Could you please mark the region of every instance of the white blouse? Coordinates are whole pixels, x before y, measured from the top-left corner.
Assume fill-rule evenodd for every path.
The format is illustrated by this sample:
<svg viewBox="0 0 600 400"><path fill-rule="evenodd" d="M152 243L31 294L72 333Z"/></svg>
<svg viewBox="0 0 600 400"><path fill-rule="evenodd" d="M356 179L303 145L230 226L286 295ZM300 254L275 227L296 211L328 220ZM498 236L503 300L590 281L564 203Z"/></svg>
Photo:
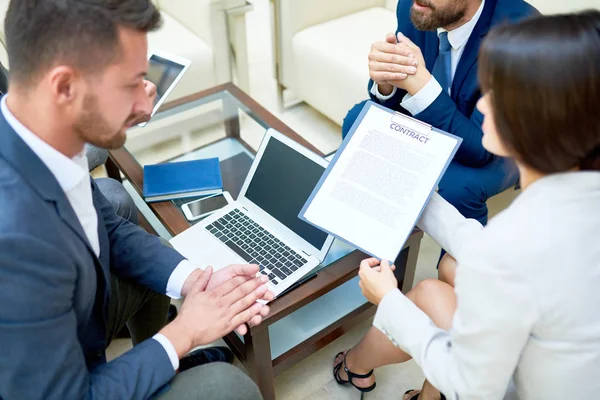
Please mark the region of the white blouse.
<svg viewBox="0 0 600 400"><path fill-rule="evenodd" d="M458 301L451 331L438 329L428 317L399 291L388 293L379 305L374 324L400 348L410 354L421 367L427 379L449 399L503 399L513 377L518 399L600 399L600 172L571 172L548 176L533 183L505 210L483 227L476 221L467 219L435 193L417 224L458 260L455 291Z"/></svg>

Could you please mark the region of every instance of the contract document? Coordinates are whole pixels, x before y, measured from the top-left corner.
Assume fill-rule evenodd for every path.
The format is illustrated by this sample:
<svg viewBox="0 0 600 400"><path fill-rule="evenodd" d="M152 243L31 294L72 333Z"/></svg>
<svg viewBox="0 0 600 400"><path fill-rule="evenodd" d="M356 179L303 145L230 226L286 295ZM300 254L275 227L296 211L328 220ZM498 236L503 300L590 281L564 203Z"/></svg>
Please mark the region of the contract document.
<svg viewBox="0 0 600 400"><path fill-rule="evenodd" d="M367 103L301 211L299 217L370 255L393 262L411 233L429 199L461 143L462 139L414 119L395 112L372 102Z"/></svg>

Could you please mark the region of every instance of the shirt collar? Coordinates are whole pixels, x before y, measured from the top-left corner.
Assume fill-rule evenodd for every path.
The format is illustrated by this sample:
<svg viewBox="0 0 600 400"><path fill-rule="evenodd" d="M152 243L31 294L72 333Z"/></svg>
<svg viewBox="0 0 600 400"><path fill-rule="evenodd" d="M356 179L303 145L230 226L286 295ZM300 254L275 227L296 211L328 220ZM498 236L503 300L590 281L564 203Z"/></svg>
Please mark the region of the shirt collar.
<svg viewBox="0 0 600 400"><path fill-rule="evenodd" d="M455 29L448 32L448 39L451 45L454 50L458 49L462 47L466 44L474 29L482 13L485 4L485 0L483 0L481 4L476 13L471 20L459 27ZM443 28L438 28L437 31L438 35L443 32L447 31Z"/></svg>
<svg viewBox="0 0 600 400"><path fill-rule="evenodd" d="M71 190L84 179L87 173L87 159L85 154L85 150L71 159L67 157L42 140L21 123L8 108L6 101L8 94L1 99L0 108L7 122L19 136L43 162L55 177L64 192L67 192Z"/></svg>

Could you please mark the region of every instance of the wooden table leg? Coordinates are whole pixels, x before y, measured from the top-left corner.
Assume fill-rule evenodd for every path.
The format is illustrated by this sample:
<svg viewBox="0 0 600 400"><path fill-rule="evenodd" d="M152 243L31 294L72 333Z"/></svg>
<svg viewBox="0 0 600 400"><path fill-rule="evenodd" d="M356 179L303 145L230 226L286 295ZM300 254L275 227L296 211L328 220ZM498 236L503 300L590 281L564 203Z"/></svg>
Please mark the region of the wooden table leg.
<svg viewBox="0 0 600 400"><path fill-rule="evenodd" d="M118 181L122 183L121 172L113 160L109 157L105 163L105 166L108 177L109 177Z"/></svg>
<svg viewBox="0 0 600 400"><path fill-rule="evenodd" d="M406 269L404 275L402 290L405 294L413 288L415 275L417 264L418 255L423 234L419 235L415 235L409 239L408 253L407 258L406 265Z"/></svg>
<svg viewBox="0 0 600 400"><path fill-rule="evenodd" d="M275 400L274 381L274 376L271 355L269 333L268 329L263 329L257 332L251 332L244 337L246 345L247 365L253 376L254 381L256 382L265 400Z"/></svg>
<svg viewBox="0 0 600 400"><path fill-rule="evenodd" d="M239 108L237 104L233 104L226 96L223 100L223 112L226 118L224 122L226 134L227 137L236 138L240 138L240 131Z"/></svg>

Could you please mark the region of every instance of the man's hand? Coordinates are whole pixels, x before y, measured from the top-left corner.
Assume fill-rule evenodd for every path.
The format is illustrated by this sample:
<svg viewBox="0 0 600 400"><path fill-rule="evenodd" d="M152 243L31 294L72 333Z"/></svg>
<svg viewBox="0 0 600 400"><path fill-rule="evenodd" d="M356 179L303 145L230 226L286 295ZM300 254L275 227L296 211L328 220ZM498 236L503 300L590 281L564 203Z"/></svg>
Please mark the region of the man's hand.
<svg viewBox="0 0 600 400"><path fill-rule="evenodd" d="M254 264L233 264L221 269L213 274L210 279L208 285L207 290L211 290L221 285L229 280L239 276L243 277L247 277L249 279L255 276L259 271L259 266Z"/></svg>
<svg viewBox="0 0 600 400"><path fill-rule="evenodd" d="M192 272L185 281L182 287L181 292L181 296L185 298L190 290L191 290L191 288L198 279L199 279L205 272L206 274L210 267L211 274L212 277L212 269L211 266L204 271L200 269L197 269ZM210 277L209 277L207 281L207 285L209 283Z"/></svg>
<svg viewBox="0 0 600 400"><path fill-rule="evenodd" d="M180 358L195 347L213 342L229 333L235 328L248 322L261 313L264 306L256 301L267 293L267 277L263 276L251 279L243 277L236 277L226 282L213 290L206 290L212 275L212 268L208 267L191 285L178 315L174 321L161 330L161 334L168 338L175 348Z"/></svg>
<svg viewBox="0 0 600 400"><path fill-rule="evenodd" d="M211 290L236 277L244 277L247 279L253 279L259 271L259 266L255 264L234 264L221 269L214 273L209 281L207 290ZM269 307L265 305L259 314L255 316L252 320L248 322L248 325L253 326L257 326L262 322L262 318L268 315L270 311ZM268 302L272 301L274 298L274 293L268 290L261 299L262 300ZM241 325L235 329L241 335L246 334L248 328L244 325Z"/></svg>
<svg viewBox="0 0 600 400"><path fill-rule="evenodd" d="M144 89L148 97L148 101L149 101L151 105L150 109L153 109L154 104L157 94L157 87L151 82L145 79L143 83L144 85ZM148 122L151 118L151 114L141 114L134 120L133 126L141 123Z"/></svg>
<svg viewBox="0 0 600 400"><path fill-rule="evenodd" d="M416 73L407 76L407 78L396 83L395 86L405 90L412 96L416 94L429 82L432 77L431 73L427 69L425 61L420 48L409 39L401 33L398 33L397 37L398 41L398 46L406 51L410 51L413 55L418 64L416 69Z"/></svg>
<svg viewBox="0 0 600 400"><path fill-rule="evenodd" d="M389 33L384 42L377 42L372 45L369 57L369 70L371 79L377 83L379 91L382 95L389 95L392 91L394 86L397 86L410 75L417 73L418 60L416 60L412 50L406 46L398 46L394 33Z"/></svg>
<svg viewBox="0 0 600 400"><path fill-rule="evenodd" d="M253 279L259 271L258 265L245 265L235 264L227 267L223 268L218 271L213 273L209 279L206 290L213 290L232 279L236 277L243 277L247 280ZM204 272L200 270L196 270L188 277L183 286L182 291L182 296L186 296L189 289L194 283ZM265 305L261 310L262 311L247 323L252 326L257 326L262 322L262 318L267 316L270 311L269 307ZM261 299L262 300L269 302L274 299L274 295L271 291L267 291ZM240 335L244 335L247 331L245 324L243 324L235 328Z"/></svg>
<svg viewBox="0 0 600 400"><path fill-rule="evenodd" d="M391 268L389 263L385 260L380 263L378 259L372 258L361 261L359 272L360 280L359 285L364 296L373 304L378 305L387 293L398 288L398 283L393 272L395 268L392 264Z"/></svg>

